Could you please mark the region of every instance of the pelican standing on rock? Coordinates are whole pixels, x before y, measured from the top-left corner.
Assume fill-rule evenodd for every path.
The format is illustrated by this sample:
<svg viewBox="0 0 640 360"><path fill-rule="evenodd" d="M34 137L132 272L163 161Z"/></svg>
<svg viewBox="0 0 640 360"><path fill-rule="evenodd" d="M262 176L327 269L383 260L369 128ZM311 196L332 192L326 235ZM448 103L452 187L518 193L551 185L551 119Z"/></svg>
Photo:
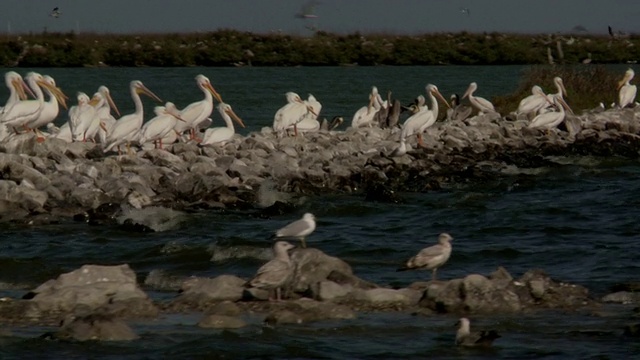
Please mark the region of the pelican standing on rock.
<svg viewBox="0 0 640 360"><path fill-rule="evenodd" d="M371 126L375 115L377 111L381 108L383 101L380 95L376 86L373 86L371 92L369 96L369 102L367 106L364 106L357 110L353 117L351 125L354 128L362 127L367 126Z"/></svg>
<svg viewBox="0 0 640 360"><path fill-rule="evenodd" d="M471 332L470 326L470 322L468 318L460 318L458 322L459 327L456 333L456 337L455 341L456 345L460 346L469 347L490 347L494 340L501 337L495 330L484 331L478 332Z"/></svg>
<svg viewBox="0 0 640 360"><path fill-rule="evenodd" d="M56 87L55 79L48 75L44 75L43 78L51 87L59 90L55 92L46 87L44 89L50 100L45 101L42 109L38 117L26 124L26 127L34 130L38 136L38 141L44 141L44 137L39 133L38 129L49 124L55 120L59 113L59 105L60 105L67 110L66 100L66 96L63 96L62 90Z"/></svg>
<svg viewBox="0 0 640 360"><path fill-rule="evenodd" d="M561 97L556 96L552 98L554 103L558 111L551 111L537 115L531 122L527 127L531 128L552 129L557 127L561 123L564 121L566 115L565 110L572 111L568 105Z"/></svg>
<svg viewBox="0 0 640 360"><path fill-rule="evenodd" d="M135 112L131 114L123 116L117 120L109 132L103 145L103 151L108 152L117 146L120 155L119 145L125 144L130 152L130 143L136 139L143 123L143 105L139 94L144 94L161 103L161 99L152 92L139 80L135 80L130 83L130 93L135 105Z"/></svg>
<svg viewBox="0 0 640 360"><path fill-rule="evenodd" d="M453 239L448 233L441 233L438 238L438 244L422 249L419 253L408 260L405 265L396 271L401 271L419 269L432 270L432 280L436 281L436 273L437 269L446 263L450 256L452 251L452 247L450 243Z"/></svg>
<svg viewBox="0 0 640 360"><path fill-rule="evenodd" d="M629 105L634 103L637 91L636 85L631 85L630 82L634 77L635 74L633 69L629 68L626 72L622 80L620 81L618 86L619 92L618 98L619 98L618 104L619 108L624 108Z"/></svg>
<svg viewBox="0 0 640 360"><path fill-rule="evenodd" d="M275 300L280 301L282 297L281 294L281 288L289 282L293 276L294 267L287 252L295 246L285 241L277 241L274 245L273 249L274 253L274 258L259 268L255 276L247 284L248 286L266 290L270 293L269 297L272 301L271 290L275 290L276 295Z"/></svg>
<svg viewBox="0 0 640 360"><path fill-rule="evenodd" d="M86 133L90 126L95 114L95 109L90 102L91 100L88 95L83 92L78 92L77 99L78 104L70 108L69 113L69 123L73 141L79 141L86 142Z"/></svg>
<svg viewBox="0 0 640 360"><path fill-rule="evenodd" d="M427 95L431 102L431 110L426 106L422 106L418 105L418 112L411 116L404 122L401 133L400 138L406 138L413 135L417 135L419 145L422 147L426 147L422 138L422 133L436 122L439 113L438 98L448 106L450 106L434 84L427 84L426 89Z"/></svg>
<svg viewBox="0 0 640 360"><path fill-rule="evenodd" d="M5 83L10 92L9 98L7 100L4 107L0 107L0 120L4 113L9 111L13 105L22 100L27 100L27 93L32 95L35 99L35 96L31 90L23 79L21 75L14 71L10 71L5 73Z"/></svg>
<svg viewBox="0 0 640 360"><path fill-rule="evenodd" d="M297 136L297 124L302 121L309 112L313 113L317 116L314 112L312 107L301 99L299 95L293 92L287 92L285 95L287 100L287 104L279 109L274 116L273 130L277 132L286 132L288 128L293 127L295 136Z"/></svg>
<svg viewBox="0 0 640 360"><path fill-rule="evenodd" d="M305 213L301 219L293 222L282 228L277 230L275 234L276 238L299 238L302 244L302 247L306 247L305 237L311 234L315 230L316 226L315 216L310 213Z"/></svg>
<svg viewBox="0 0 640 360"><path fill-rule="evenodd" d="M190 133L188 138L200 140L196 138L196 130L201 122L207 119L211 114L214 107L213 100L214 96L216 100L221 103L222 101L221 97L211 84L210 80L205 76L199 73L195 78L198 87L204 94L204 98L203 100L191 103L180 111L180 116L185 122L177 122L175 126L175 131L181 135L188 129Z"/></svg>
<svg viewBox="0 0 640 360"><path fill-rule="evenodd" d="M300 122L296 124L298 132L310 132L319 131L321 124L317 119L320 112L322 108L322 104L311 94L309 94L308 99L303 102L313 110L313 112L308 112Z"/></svg>
<svg viewBox="0 0 640 360"><path fill-rule="evenodd" d="M530 118L529 116L537 114L538 111L550 104L552 104L540 86L534 85L531 90L532 94L526 97L520 101L518 108L515 115L523 114Z"/></svg>
<svg viewBox="0 0 640 360"><path fill-rule="evenodd" d="M102 85L98 89L97 93L93 97L98 99L95 106L96 112L92 125L92 128L87 132L93 133L93 126L97 125L98 127L96 130L100 143L105 144L107 134L115 123L116 121L115 117L110 113L112 108L120 118L120 113L110 94L110 90L106 86ZM95 133L92 136L93 139L95 137Z"/></svg>
<svg viewBox="0 0 640 360"><path fill-rule="evenodd" d="M226 125L225 127L220 127L210 128L205 131L202 142L199 144L202 146L212 145L226 142L234 137L235 129L232 120L235 120L240 126L245 127L244 123L241 118L237 116L230 105L222 102L217 107L217 108Z"/></svg>
<svg viewBox="0 0 640 360"><path fill-rule="evenodd" d="M58 100L64 99L64 94L62 94L58 88L49 84L40 73L33 72L29 72L25 79L36 98L35 100L29 100L17 101L10 109L6 109L0 116L0 122L10 128L18 129L23 128L31 130L26 126L38 118L44 106L44 95L42 88L47 89L58 96Z"/></svg>
<svg viewBox="0 0 640 360"><path fill-rule="evenodd" d="M171 132L173 132L177 121L185 121L180 116L180 112L172 102L168 102L163 106L156 106L154 109L156 116L144 124L141 128L139 142L142 144L153 141L155 148L163 149L163 144L162 140Z"/></svg>
<svg viewBox="0 0 640 360"><path fill-rule="evenodd" d="M469 86L462 98L463 99L468 98L472 106L478 110L479 114L490 113L496 113L495 109L492 103L484 98L474 96L473 93L477 90L478 86L476 82L472 82Z"/></svg>

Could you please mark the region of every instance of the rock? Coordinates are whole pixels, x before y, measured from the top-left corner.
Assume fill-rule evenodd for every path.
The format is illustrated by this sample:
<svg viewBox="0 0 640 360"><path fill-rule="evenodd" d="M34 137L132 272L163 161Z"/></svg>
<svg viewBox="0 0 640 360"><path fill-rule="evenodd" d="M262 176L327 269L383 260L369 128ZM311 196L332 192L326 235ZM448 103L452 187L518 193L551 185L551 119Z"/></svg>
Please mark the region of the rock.
<svg viewBox="0 0 640 360"><path fill-rule="evenodd" d="M127 324L123 320L107 315L99 315L95 314L81 317L73 317L69 320L65 320L62 326L53 336L55 339L62 340L89 341L128 341L135 340L139 338Z"/></svg>
<svg viewBox="0 0 640 360"><path fill-rule="evenodd" d="M242 312L241 308L233 302L229 301L224 301L217 304L207 310L207 314L212 315L237 316L240 315Z"/></svg>
<svg viewBox="0 0 640 360"><path fill-rule="evenodd" d="M417 304L422 296L422 292L410 289L400 289L400 290L380 288L375 289L361 290L354 291L353 298L357 301L361 301L369 303L373 305L384 305L395 304L399 305L412 306Z"/></svg>
<svg viewBox="0 0 640 360"><path fill-rule="evenodd" d="M179 291L185 279L182 277L168 275L164 270L158 269L154 269L147 275L144 281L144 285L151 288L155 290L166 291Z"/></svg>
<svg viewBox="0 0 640 360"><path fill-rule="evenodd" d="M613 292L625 291L630 292L640 292L640 282L627 282L629 283L625 283L617 284L613 285L610 290Z"/></svg>
<svg viewBox="0 0 640 360"><path fill-rule="evenodd" d="M241 319L234 317L230 316L211 314L213 315L206 315L203 319L198 322L198 326L204 328L227 329L235 329L244 327L247 325L246 322Z"/></svg>
<svg viewBox="0 0 640 360"><path fill-rule="evenodd" d="M182 293L175 301L180 302L186 302L194 304L194 306L198 306L213 302L226 301L237 301L243 299L244 287L247 281L232 275L221 275L215 278L189 278L182 283L181 289Z"/></svg>
<svg viewBox="0 0 640 360"><path fill-rule="evenodd" d="M125 317L155 316L159 311L148 296L138 287L135 274L129 266L125 264L114 266L86 265L74 271L60 275L57 279L47 281L23 297L35 303L42 314L53 313L72 313L80 309L84 311L92 311L103 308L108 308L110 313Z"/></svg>
<svg viewBox="0 0 640 360"><path fill-rule="evenodd" d="M301 299L296 301L289 301L282 305L277 309L270 312L265 319L265 322L269 324L296 324L332 319L352 319L356 317L356 313L347 306L326 302L321 302L305 299Z"/></svg>
<svg viewBox="0 0 640 360"><path fill-rule="evenodd" d="M318 249L308 248L297 248L291 251L291 259L295 266L294 277L292 281L291 286L294 292L303 293L309 291L312 286L316 286L319 282L327 280L329 276L332 272L337 272L349 277L353 277L353 272L350 266L345 262L335 257L328 256Z"/></svg>
<svg viewBox="0 0 640 360"><path fill-rule="evenodd" d="M607 295L602 298L602 301L608 303L632 304L640 303L640 292L619 291L619 292L612 293Z"/></svg>
<svg viewBox="0 0 640 360"><path fill-rule="evenodd" d="M316 287L312 287L312 298L322 301L331 301L336 300L347 297L349 295L350 295L353 289L350 285L343 286L332 281L320 281Z"/></svg>

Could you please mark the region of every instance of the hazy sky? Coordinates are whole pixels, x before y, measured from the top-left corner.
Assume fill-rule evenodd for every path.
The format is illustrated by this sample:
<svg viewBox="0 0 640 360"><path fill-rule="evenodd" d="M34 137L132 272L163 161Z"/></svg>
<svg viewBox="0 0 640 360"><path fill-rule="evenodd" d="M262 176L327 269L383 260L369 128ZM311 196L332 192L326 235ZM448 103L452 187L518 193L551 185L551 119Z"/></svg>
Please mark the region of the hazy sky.
<svg viewBox="0 0 640 360"><path fill-rule="evenodd" d="M0 0L0 32L20 33L41 31L46 28L50 31L71 31L109 33L154 32L182 32L205 31L227 28L263 33L278 31L301 35L310 34L305 26L313 26L326 31L342 33L363 32L384 32L398 34L448 31L538 33L567 32L580 24L591 33L606 33L608 24L616 30L628 32L640 32L640 1L636 0L319 0L313 12L319 17L305 20L294 17L308 0L105 0L101 1L79 0ZM59 7L61 14L58 19L48 16L54 7ZM461 9L468 9L468 15Z"/></svg>

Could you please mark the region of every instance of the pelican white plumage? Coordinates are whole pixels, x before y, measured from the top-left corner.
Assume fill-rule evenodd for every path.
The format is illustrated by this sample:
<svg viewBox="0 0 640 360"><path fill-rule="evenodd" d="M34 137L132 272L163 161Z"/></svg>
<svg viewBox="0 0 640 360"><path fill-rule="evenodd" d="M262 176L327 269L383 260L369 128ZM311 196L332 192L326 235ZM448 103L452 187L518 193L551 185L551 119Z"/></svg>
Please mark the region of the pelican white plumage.
<svg viewBox="0 0 640 360"><path fill-rule="evenodd" d="M556 106L553 100L554 98L558 97L563 100L566 95L567 97L567 91L564 85L562 78L558 77L554 77L553 81L556 87L557 92L553 94L549 94L548 97L550 99L550 103L546 106L538 111L538 114L541 114L547 112L556 110ZM573 112L570 108L566 108L567 111L573 114Z"/></svg>
<svg viewBox="0 0 640 360"><path fill-rule="evenodd" d="M44 102L43 106L38 116L26 124L26 128L33 129L37 134L39 128L47 125L55 120L59 113L59 104L67 110L66 99L61 89L57 88L55 80L50 75L44 75L43 78L51 87L45 87L44 89L50 99ZM39 133L38 141L43 141L44 137ZM51 88L57 89L58 91L52 91Z"/></svg>
<svg viewBox="0 0 640 360"><path fill-rule="evenodd" d="M83 92L78 92L77 99L78 104L70 108L69 113L69 123L73 141L79 141L86 142L86 132L90 125L95 114L95 109L90 102L91 100L87 94Z"/></svg>
<svg viewBox="0 0 640 360"><path fill-rule="evenodd" d="M520 101L518 108L515 115L523 114L529 117L531 114L535 114L540 110L548 105L552 104L552 103L539 85L534 85L531 90L532 94L526 97Z"/></svg>
<svg viewBox="0 0 640 360"><path fill-rule="evenodd" d="M4 112L9 110L14 104L21 100L27 100L27 93L31 94L34 98L35 96L31 90L27 85L23 79L21 75L14 71L10 71L5 73L5 83L10 92L9 98L7 100L4 107L0 107L0 118Z"/></svg>
<svg viewBox="0 0 640 360"><path fill-rule="evenodd" d="M220 127L210 128L205 131L202 142L199 145L204 146L223 143L231 139L234 135L235 131L232 119L236 121L240 126L245 127L244 123L241 118L237 116L230 105L222 102L217 107L217 108L226 125L225 127Z"/></svg>
<svg viewBox="0 0 640 360"><path fill-rule="evenodd" d="M162 149L163 147L162 139L167 136L170 132L175 132L174 128L177 121L186 121L180 117L180 112L172 102L168 102L163 106L156 106L154 109L156 116L144 124L141 129L139 141L141 145L148 142L153 142L156 148Z"/></svg>
<svg viewBox="0 0 640 360"><path fill-rule="evenodd" d="M117 120L107 135L105 143L103 145L103 152L111 151L114 147L118 147L125 143L130 151L130 143L135 140L139 132L143 122L143 107L140 94L144 94L157 101L161 102L160 98L152 92L139 80L135 80L130 83L130 93L135 105L135 109L134 113L123 116Z"/></svg>
<svg viewBox="0 0 640 360"><path fill-rule="evenodd" d="M416 104L418 111L406 120L403 125L400 137L405 139L410 136L417 134L419 146L426 147L422 139L422 133L436 122L439 111L439 107L437 102L438 98L448 106L450 105L448 103L444 98L436 86L432 84L428 84L426 87L427 95L430 99L432 108L430 109L425 105L421 106Z"/></svg>
<svg viewBox="0 0 640 360"><path fill-rule="evenodd" d="M87 133L87 138L94 139L95 141L96 134L101 144L105 143L108 130L115 124L116 120L114 116L111 115L111 110L112 108L119 117L120 113L110 94L110 90L105 86L103 85L98 88L98 91L94 94L92 104L94 104L95 114Z"/></svg>
<svg viewBox="0 0 640 360"><path fill-rule="evenodd" d="M554 104L558 111L552 111L540 114L535 117L528 126L529 128L552 129L557 127L564 120L566 115L565 110L566 109L570 111L570 108L563 98L558 96L554 96L553 99Z"/></svg>
<svg viewBox="0 0 640 360"><path fill-rule="evenodd" d="M36 98L35 100L28 100L18 101L9 109L5 109L0 117L0 122L10 128L18 129L19 128L26 128L26 125L38 117L44 106L44 96L42 88L47 88L56 94L60 91L46 82L41 74L34 72L29 72L25 78L25 79ZM63 94L59 94L60 98L64 96Z"/></svg>
<svg viewBox="0 0 640 360"><path fill-rule="evenodd" d="M619 83L618 87L619 91L618 98L618 104L619 108L624 108L629 105L634 103L637 91L636 85L631 85L630 82L634 77L635 74L633 69L629 68L625 73L624 77Z"/></svg>
<svg viewBox="0 0 640 360"><path fill-rule="evenodd" d="M211 115L214 106L213 101L214 96L218 102L222 102L221 96L217 92L211 84L210 80L205 76L200 74L195 77L197 85L203 92L205 96L203 100L192 103L180 111L180 117L185 121L178 121L175 126L175 131L181 134L188 130L190 131L190 139L194 139L195 137L196 130L201 122L205 120Z"/></svg>
<svg viewBox="0 0 640 360"><path fill-rule="evenodd" d="M374 118L377 111L381 108L383 101L380 95L376 86L373 86L371 92L369 96L369 102L367 106L364 106L357 110L353 117L352 121L351 126L355 128L367 126L371 126Z"/></svg>
<svg viewBox="0 0 640 360"><path fill-rule="evenodd" d="M477 97L472 94L477 90L478 86L476 82L472 82L469 86L464 95L462 99L468 98L471 105L479 111L479 113L496 113L495 109L492 103L486 99L481 97Z"/></svg>
<svg viewBox="0 0 640 360"><path fill-rule="evenodd" d="M308 112L300 122L296 124L298 132L312 132L320 130L320 123L317 119L320 112L322 108L322 104L311 94L309 94L308 98L304 101L306 105L310 106L313 110L313 112Z"/></svg>
<svg viewBox="0 0 640 360"><path fill-rule="evenodd" d="M285 95L287 100L287 104L280 108L276 113L274 117L273 130L277 132L286 132L288 128L293 127L295 135L297 135L297 124L304 119L308 112L315 113L312 107L304 102L297 93L291 92L287 92Z"/></svg>

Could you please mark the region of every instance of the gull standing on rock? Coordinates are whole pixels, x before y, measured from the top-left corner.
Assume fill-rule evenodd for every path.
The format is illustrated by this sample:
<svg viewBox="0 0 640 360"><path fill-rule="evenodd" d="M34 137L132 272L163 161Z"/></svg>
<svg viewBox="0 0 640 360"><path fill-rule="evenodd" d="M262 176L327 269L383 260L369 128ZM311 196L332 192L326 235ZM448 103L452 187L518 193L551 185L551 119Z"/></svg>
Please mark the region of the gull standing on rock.
<svg viewBox="0 0 640 360"><path fill-rule="evenodd" d="M396 270L401 271L419 269L432 270L432 280L436 281L436 273L437 269L447 262L451 254L452 248L450 243L453 239L448 233L443 233L439 235L438 240L439 244L423 249L416 255L409 259L404 266Z"/></svg>
<svg viewBox="0 0 640 360"><path fill-rule="evenodd" d="M316 226L315 216L310 213L305 213L302 218L302 219L295 221L276 231L275 237L280 238L296 238L300 239L303 248L307 248L306 247L305 237L311 234L315 230Z"/></svg>
<svg viewBox="0 0 640 360"><path fill-rule="evenodd" d="M270 292L269 298L271 299L271 290L275 290L277 301L281 300L281 288L292 279L294 267L287 252L295 246L285 241L277 241L274 245L274 258L259 268L254 278L247 283L248 286L266 290Z"/></svg>
<svg viewBox="0 0 640 360"><path fill-rule="evenodd" d="M484 331L478 332L470 332L470 323L469 319L465 318L460 318L457 324L459 325L456 335L455 343L459 346L472 347L490 347L494 340L501 337L495 330Z"/></svg>
<svg viewBox="0 0 640 360"><path fill-rule="evenodd" d="M631 85L630 82L634 77L635 73L630 67L625 73L624 77L619 83L618 87L619 91L619 99L618 104L619 108L624 108L629 105L634 103L637 91L636 85Z"/></svg>
<svg viewBox="0 0 640 360"><path fill-rule="evenodd" d="M478 86L476 82L472 82L463 96L462 99L468 98L472 106L478 110L479 114L490 113L496 113L495 109L492 103L484 98L480 97L473 96L473 93L477 90Z"/></svg>

